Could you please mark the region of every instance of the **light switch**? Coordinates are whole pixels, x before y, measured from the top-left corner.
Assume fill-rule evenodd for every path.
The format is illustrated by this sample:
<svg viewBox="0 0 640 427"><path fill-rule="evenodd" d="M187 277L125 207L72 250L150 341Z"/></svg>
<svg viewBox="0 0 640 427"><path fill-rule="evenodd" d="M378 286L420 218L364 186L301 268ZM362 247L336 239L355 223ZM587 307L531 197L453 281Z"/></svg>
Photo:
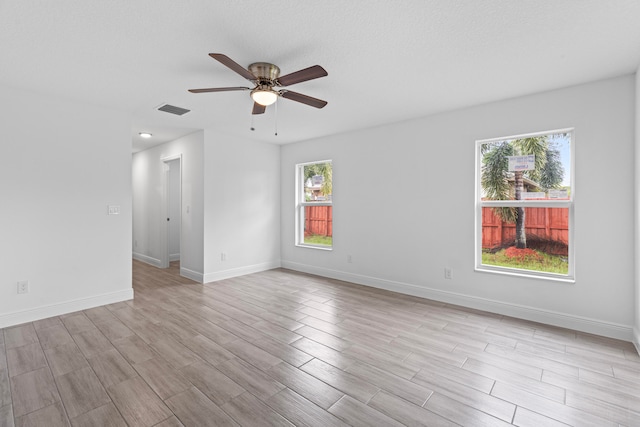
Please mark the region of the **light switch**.
<svg viewBox="0 0 640 427"><path fill-rule="evenodd" d="M108 215L119 215L120 213L120 206L118 205L108 205Z"/></svg>

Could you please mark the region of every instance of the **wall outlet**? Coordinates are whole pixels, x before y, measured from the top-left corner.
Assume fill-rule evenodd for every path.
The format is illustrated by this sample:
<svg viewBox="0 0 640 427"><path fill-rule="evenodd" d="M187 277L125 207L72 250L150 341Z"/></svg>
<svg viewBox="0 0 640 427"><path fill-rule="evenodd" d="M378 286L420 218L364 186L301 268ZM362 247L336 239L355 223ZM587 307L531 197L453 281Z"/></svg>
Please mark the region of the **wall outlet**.
<svg viewBox="0 0 640 427"><path fill-rule="evenodd" d="M453 272L451 267L445 267L444 270L444 278L448 280L451 280L453 277Z"/></svg>
<svg viewBox="0 0 640 427"><path fill-rule="evenodd" d="M350 255L347 255L347 261L348 263L352 263L352 255L348 254Z"/></svg>
<svg viewBox="0 0 640 427"><path fill-rule="evenodd" d="M17 283L17 293L20 294L24 294L29 292L29 281L20 281L18 282Z"/></svg>
<svg viewBox="0 0 640 427"><path fill-rule="evenodd" d="M221 261L226 261L227 259L227 254L224 252L222 252L221 255Z"/></svg>

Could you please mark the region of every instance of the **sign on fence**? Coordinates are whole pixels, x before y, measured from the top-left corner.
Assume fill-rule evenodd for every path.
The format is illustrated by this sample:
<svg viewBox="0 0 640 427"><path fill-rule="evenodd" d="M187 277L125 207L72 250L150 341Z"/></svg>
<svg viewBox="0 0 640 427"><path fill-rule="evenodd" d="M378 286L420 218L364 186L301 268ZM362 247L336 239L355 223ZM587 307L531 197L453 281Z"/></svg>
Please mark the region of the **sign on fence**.
<svg viewBox="0 0 640 427"><path fill-rule="evenodd" d="M514 171L535 170L535 155L527 155L525 156L507 156L508 160L508 171Z"/></svg>
<svg viewBox="0 0 640 427"><path fill-rule="evenodd" d="M569 197L568 192L568 190L564 189L552 189L550 190L549 191L549 198L552 199L566 199Z"/></svg>
<svg viewBox="0 0 640 427"><path fill-rule="evenodd" d="M521 194L521 198L524 199L544 199L545 197L545 193L543 192L522 192Z"/></svg>

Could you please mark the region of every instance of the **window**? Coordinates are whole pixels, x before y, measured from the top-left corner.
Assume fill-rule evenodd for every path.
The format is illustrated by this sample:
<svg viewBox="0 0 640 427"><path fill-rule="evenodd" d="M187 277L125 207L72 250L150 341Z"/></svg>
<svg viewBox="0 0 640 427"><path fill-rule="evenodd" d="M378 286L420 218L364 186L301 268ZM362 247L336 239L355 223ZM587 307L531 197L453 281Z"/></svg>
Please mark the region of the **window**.
<svg viewBox="0 0 640 427"><path fill-rule="evenodd" d="M322 249L332 249L332 164L330 160L296 165L296 245Z"/></svg>
<svg viewBox="0 0 640 427"><path fill-rule="evenodd" d="M566 281L574 281L573 217L574 213L573 155L574 149L572 128L554 131L476 141L477 170L476 183L476 270L547 278Z"/></svg>

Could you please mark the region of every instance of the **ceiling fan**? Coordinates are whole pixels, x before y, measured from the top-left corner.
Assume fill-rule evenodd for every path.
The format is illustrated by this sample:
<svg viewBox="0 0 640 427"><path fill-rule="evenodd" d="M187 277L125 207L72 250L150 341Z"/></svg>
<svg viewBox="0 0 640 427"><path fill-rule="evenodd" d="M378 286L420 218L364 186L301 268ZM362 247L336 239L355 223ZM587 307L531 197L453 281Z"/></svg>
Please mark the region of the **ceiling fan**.
<svg viewBox="0 0 640 427"><path fill-rule="evenodd" d="M250 95L254 102L252 114L263 114L267 106L273 104L279 96L317 108L323 108L328 102L286 89L274 89L278 87L284 87L329 75L321 66L315 65L280 77L280 68L273 64L264 62L251 63L247 70L224 54L210 53L209 56L226 66L254 84L254 88L246 87L233 87L190 89L190 93L197 93L251 90Z"/></svg>

